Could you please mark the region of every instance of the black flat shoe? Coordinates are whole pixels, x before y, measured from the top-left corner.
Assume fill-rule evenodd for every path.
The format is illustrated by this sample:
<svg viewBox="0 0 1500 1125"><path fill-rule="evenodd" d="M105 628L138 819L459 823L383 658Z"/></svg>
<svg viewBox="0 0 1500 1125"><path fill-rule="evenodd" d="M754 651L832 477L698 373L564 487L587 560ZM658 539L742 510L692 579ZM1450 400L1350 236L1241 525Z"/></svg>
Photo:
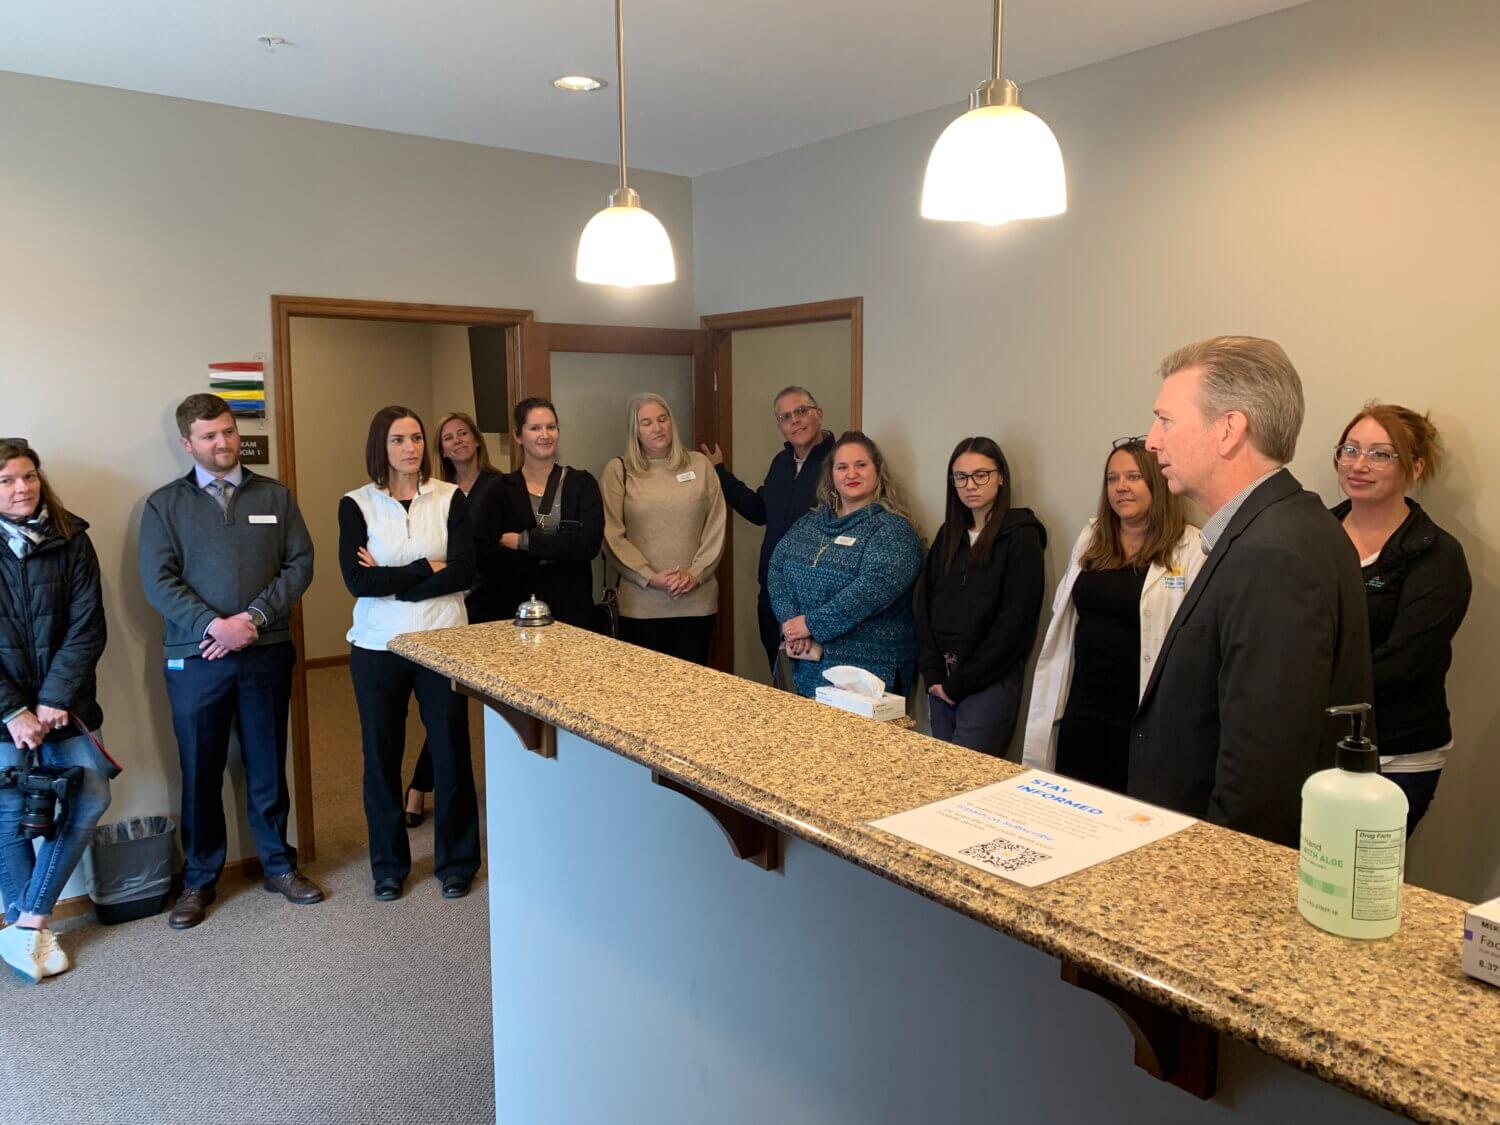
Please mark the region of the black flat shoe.
<svg viewBox="0 0 1500 1125"><path fill-rule="evenodd" d="M408 787L404 796L404 816L406 825L411 828L419 827L425 821L425 803L423 809L414 813L409 810L409 797L411 792L416 791L412 787Z"/></svg>
<svg viewBox="0 0 1500 1125"><path fill-rule="evenodd" d="M373 895L375 899L382 901L391 901L399 898L402 892L402 880L393 878L375 880L373 888Z"/></svg>
<svg viewBox="0 0 1500 1125"><path fill-rule="evenodd" d="M442 881L442 897L449 899L456 899L464 897L470 892L471 880L463 877L450 877Z"/></svg>

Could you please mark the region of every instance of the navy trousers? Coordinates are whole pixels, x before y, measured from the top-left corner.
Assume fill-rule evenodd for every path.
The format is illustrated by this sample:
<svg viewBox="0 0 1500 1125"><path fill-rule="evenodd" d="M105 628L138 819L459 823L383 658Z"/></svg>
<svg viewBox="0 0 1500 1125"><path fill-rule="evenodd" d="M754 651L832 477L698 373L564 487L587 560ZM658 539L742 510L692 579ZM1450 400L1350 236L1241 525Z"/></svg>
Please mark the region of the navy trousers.
<svg viewBox="0 0 1500 1125"><path fill-rule="evenodd" d="M286 841L289 801L285 771L288 719L295 651L290 642L253 646L212 661L196 657L168 661L165 675L182 772L181 826L184 857L183 886L193 888L216 883L226 860L226 833L222 791L231 729L237 733L247 782L247 814L256 849L267 876L283 874L296 864Z"/></svg>

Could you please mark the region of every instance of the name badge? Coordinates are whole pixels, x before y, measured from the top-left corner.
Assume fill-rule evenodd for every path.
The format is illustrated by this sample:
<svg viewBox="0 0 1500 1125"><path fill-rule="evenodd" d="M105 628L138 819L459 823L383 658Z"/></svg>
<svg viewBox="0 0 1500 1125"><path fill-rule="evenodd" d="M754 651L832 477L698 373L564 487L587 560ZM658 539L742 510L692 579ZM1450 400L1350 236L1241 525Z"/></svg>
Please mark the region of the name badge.
<svg viewBox="0 0 1500 1125"><path fill-rule="evenodd" d="M689 482L697 479L695 470L687 470L676 475L676 480L681 483Z"/></svg>
<svg viewBox="0 0 1500 1125"><path fill-rule="evenodd" d="M1164 583L1166 588L1170 590L1184 590L1186 587L1186 580L1185 576L1172 574L1165 577Z"/></svg>
<svg viewBox="0 0 1500 1125"><path fill-rule="evenodd" d="M273 514L252 514L247 517L249 524L277 524L277 517Z"/></svg>
<svg viewBox="0 0 1500 1125"><path fill-rule="evenodd" d="M857 541L856 537L842 535L835 538L834 544L847 547L855 545Z"/></svg>
<svg viewBox="0 0 1500 1125"><path fill-rule="evenodd" d="M180 658L166 659L166 668L170 671L182 671L185 667L185 660Z"/></svg>

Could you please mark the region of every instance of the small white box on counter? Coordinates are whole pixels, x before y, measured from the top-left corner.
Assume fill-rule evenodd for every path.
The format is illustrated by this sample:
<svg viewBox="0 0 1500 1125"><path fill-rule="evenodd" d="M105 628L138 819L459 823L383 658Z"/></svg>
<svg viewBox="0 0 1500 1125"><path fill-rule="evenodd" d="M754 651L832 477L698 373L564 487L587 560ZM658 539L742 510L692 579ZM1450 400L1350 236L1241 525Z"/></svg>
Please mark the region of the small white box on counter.
<svg viewBox="0 0 1500 1125"><path fill-rule="evenodd" d="M854 692L827 685L821 685L816 688L815 696L818 701L849 712L882 721L898 719L906 715L906 702L904 697L885 692L880 700Z"/></svg>
<svg viewBox="0 0 1500 1125"><path fill-rule="evenodd" d="M1466 911L1462 966L1467 975L1500 987L1500 897L1471 907Z"/></svg>

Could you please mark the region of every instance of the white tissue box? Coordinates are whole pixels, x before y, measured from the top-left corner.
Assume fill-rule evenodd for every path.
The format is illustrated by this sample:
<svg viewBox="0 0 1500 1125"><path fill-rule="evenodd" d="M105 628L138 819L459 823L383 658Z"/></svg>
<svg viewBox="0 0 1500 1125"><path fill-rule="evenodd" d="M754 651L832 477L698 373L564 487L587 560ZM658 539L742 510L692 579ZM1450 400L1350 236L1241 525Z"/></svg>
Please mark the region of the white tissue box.
<svg viewBox="0 0 1500 1125"><path fill-rule="evenodd" d="M848 712L883 721L898 719L906 715L906 698L886 692L877 700L865 695L828 685L821 685L816 688L815 696L818 701Z"/></svg>
<svg viewBox="0 0 1500 1125"><path fill-rule="evenodd" d="M1500 897L1469 908L1465 916L1465 930L1462 957L1462 969L1470 976L1494 985L1500 985Z"/></svg>

